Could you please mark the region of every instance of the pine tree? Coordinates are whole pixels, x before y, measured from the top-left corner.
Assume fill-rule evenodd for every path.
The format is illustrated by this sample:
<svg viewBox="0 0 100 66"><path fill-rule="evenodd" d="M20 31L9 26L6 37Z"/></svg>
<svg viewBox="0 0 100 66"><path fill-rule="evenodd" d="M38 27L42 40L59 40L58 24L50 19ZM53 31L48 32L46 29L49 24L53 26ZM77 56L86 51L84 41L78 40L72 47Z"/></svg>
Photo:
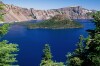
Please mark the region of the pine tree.
<svg viewBox="0 0 100 66"><path fill-rule="evenodd" d="M44 52L43 56L40 66L46 65L44 66L46 66L50 63L52 62L53 64L51 51L49 44L45 44L45 46L43 50L43 54Z"/></svg>
<svg viewBox="0 0 100 66"><path fill-rule="evenodd" d="M17 44L13 44L8 42L7 40L4 40L0 42L0 66L14 66L13 63L17 62L16 57L14 56L18 55L14 53L17 52L18 50L17 46L18 48L18 45ZM0 26L0 40L6 33L7 35L7 33L9 29L9 24L2 24L4 25ZM0 4L0 21L4 20L3 19L3 14L1 13L1 9L2 10L4 5L2 4Z"/></svg>
<svg viewBox="0 0 100 66"><path fill-rule="evenodd" d="M47 61L47 60L51 60L52 58L51 50L49 44L45 44L45 47L43 51L44 52L43 59Z"/></svg>
<svg viewBox="0 0 100 66"><path fill-rule="evenodd" d="M90 37L90 42L88 44L89 49L88 50L89 53L87 57L91 63L91 66L100 66L100 11L99 11L95 13L94 12L93 16L96 27L95 30L92 30L88 32L91 34Z"/></svg>
<svg viewBox="0 0 100 66"><path fill-rule="evenodd" d="M5 24L1 26L0 27L0 38L1 38L6 34L8 33L9 28L9 24Z"/></svg>
<svg viewBox="0 0 100 66"><path fill-rule="evenodd" d="M79 41L77 45L77 47L73 53L68 53L67 56L67 60L68 58L67 62L68 66L81 66L83 61L84 60L81 60L84 56L83 52L84 54L84 48L83 44L84 46L83 42L84 40L83 36L80 36Z"/></svg>
<svg viewBox="0 0 100 66"><path fill-rule="evenodd" d="M85 39L84 42L82 40L81 42L79 41L77 49L71 54L71 53L67 55L68 59L67 62L68 66L100 66L100 12L97 12L93 14L93 16L96 28L94 29L96 30L87 30L89 34L88 38Z"/></svg>
<svg viewBox="0 0 100 66"><path fill-rule="evenodd" d="M43 57L41 61L40 66L63 66L65 65L61 62L54 62L52 59L52 55L51 50L49 44L45 44L45 46L43 50L43 54L44 52Z"/></svg>
<svg viewBox="0 0 100 66"><path fill-rule="evenodd" d="M11 63L17 62L16 58L14 57L18 54L13 54L13 53L18 51L17 47L19 46L16 44L8 43L8 41L6 40L2 40L4 41L0 42L0 66L9 66L14 65Z"/></svg>

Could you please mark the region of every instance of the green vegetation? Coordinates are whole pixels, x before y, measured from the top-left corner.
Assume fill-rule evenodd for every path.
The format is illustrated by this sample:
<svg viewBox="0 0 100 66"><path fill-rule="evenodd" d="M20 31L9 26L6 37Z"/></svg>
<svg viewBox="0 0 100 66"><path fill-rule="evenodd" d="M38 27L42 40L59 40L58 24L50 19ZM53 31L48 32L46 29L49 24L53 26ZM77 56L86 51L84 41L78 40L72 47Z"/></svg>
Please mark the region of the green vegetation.
<svg viewBox="0 0 100 66"><path fill-rule="evenodd" d="M18 54L15 54L16 51L17 53L18 49L17 47L19 46L16 44L8 43L8 41L6 40L4 40L0 42L0 66L14 66L13 63L17 62L16 58L14 57ZM7 35L7 33L9 29L9 24L2 24L4 25L0 26L0 38L2 38L6 33ZM0 21L4 20L3 19L3 14L0 13ZM0 10L4 9L3 8L3 4L0 4Z"/></svg>
<svg viewBox="0 0 100 66"><path fill-rule="evenodd" d="M52 19L45 20L42 22L32 24L28 25L29 30L30 29L39 28L43 28L54 29L58 29L71 28L79 28L83 27L81 24L70 19L63 17L62 19L62 15L57 15L51 18Z"/></svg>
<svg viewBox="0 0 100 66"><path fill-rule="evenodd" d="M1 21L5 20L3 18L3 14L0 12L0 21ZM2 8L4 7L3 4L0 4L0 11L4 9Z"/></svg>
<svg viewBox="0 0 100 66"><path fill-rule="evenodd" d="M50 29L59 29L72 28L81 28L84 26L78 22L76 22L73 20L69 19L66 17L62 15L57 15L55 16L50 19L39 22L35 23L29 22L25 22L11 23L14 24L21 25L27 27L29 29L41 28Z"/></svg>
<svg viewBox="0 0 100 66"><path fill-rule="evenodd" d="M54 62L52 59L52 54L51 53L50 46L47 44L45 44L45 46L43 50L43 54L44 52L42 60L40 64L40 66L63 66L63 63L61 62L57 63L59 62Z"/></svg>
<svg viewBox="0 0 100 66"><path fill-rule="evenodd" d="M78 42L77 49L71 54L70 52L67 56L68 58L67 62L68 66L100 66L100 12L96 12L98 13L94 13L93 16L96 27L95 30L87 30L89 33L89 38L88 36L85 40L81 35L80 39L79 44Z"/></svg>
<svg viewBox="0 0 100 66"><path fill-rule="evenodd" d="M48 61L46 60L51 60L52 58L51 49L50 51L50 46L47 44L45 44L45 47L43 51L44 52L43 59L43 60Z"/></svg>
<svg viewBox="0 0 100 66"><path fill-rule="evenodd" d="M83 36L80 36L79 41L77 45L77 47L73 53L71 54L72 53L68 53L67 58L67 62L68 66L81 66L81 65L83 62L83 60L81 60L81 57L84 57L84 50L83 39L84 41Z"/></svg>
<svg viewBox="0 0 100 66"><path fill-rule="evenodd" d="M96 29L95 30L96 32L100 32L100 11L96 12L98 13L93 14L94 21L96 25Z"/></svg>
<svg viewBox="0 0 100 66"><path fill-rule="evenodd" d="M40 66L42 66L46 64L48 64L54 62L50 59L52 59L51 49L50 51L50 46L47 44L45 44L45 48L43 50L43 54L44 52L43 56Z"/></svg>
<svg viewBox="0 0 100 66"><path fill-rule="evenodd" d="M0 66L11 66L13 64L11 63L17 62L17 61L15 57L17 54L13 54L13 53L18 51L18 48L17 50L18 45L16 44L8 43L8 41L6 40L2 40L4 41L0 42Z"/></svg>
<svg viewBox="0 0 100 66"><path fill-rule="evenodd" d="M78 22L76 22L72 20L67 18L63 19L60 17L59 18L56 16L54 17L53 17L50 19L39 22L35 23L29 22L20 22L12 23L10 24L15 24L24 26L28 29L34 29L38 28L49 29L60 29L73 28L82 28L84 26ZM58 18L55 18L56 17Z"/></svg>
<svg viewBox="0 0 100 66"><path fill-rule="evenodd" d="M68 53L67 56L67 63L68 64L64 65L62 62L61 65L52 65L56 63L57 62L53 62L53 60L51 60L51 56L52 58L49 45L44 45L48 47L46 48L45 49L44 55L46 55L43 57L50 59L50 60L47 60L43 59L41 63L43 64L41 66L100 66L100 12L97 12L93 14L94 21L96 26L95 30L87 30L89 34L90 35L86 38L85 38L82 36L80 36L79 41L77 45L77 47L73 53ZM57 64L61 64L59 63L57 63Z"/></svg>
<svg viewBox="0 0 100 66"><path fill-rule="evenodd" d="M85 38L82 36L80 36L79 41L77 45L77 47L73 53L68 53L67 56L67 64L66 66L100 66L100 12L97 12L93 14L94 21L96 26L95 30L87 30L89 34L90 35L86 38ZM13 63L17 62L17 61L15 57L17 54L14 53L17 52L18 50L17 46L18 48L18 45L16 44L8 43L8 41L4 40L0 42L0 66L14 66ZM54 17L52 19L46 20L43 22L30 25L29 24L29 28L78 28L82 26L78 23L72 21L72 20L62 18L58 18L60 17L58 16ZM46 44L43 50L43 57L41 61L40 66L65 66L62 62L56 62L52 60L53 55L52 57L50 46L47 44ZM1 39L5 34L7 34L9 26L8 24L3 24L5 25L0 26L0 35ZM3 15L4 14L0 14L0 21L4 19L2 17ZM3 7L0 3L0 10L4 9L3 8Z"/></svg>
<svg viewBox="0 0 100 66"><path fill-rule="evenodd" d="M9 28L9 24L5 24L1 26L0 27L0 38L1 38L6 34L7 34Z"/></svg>

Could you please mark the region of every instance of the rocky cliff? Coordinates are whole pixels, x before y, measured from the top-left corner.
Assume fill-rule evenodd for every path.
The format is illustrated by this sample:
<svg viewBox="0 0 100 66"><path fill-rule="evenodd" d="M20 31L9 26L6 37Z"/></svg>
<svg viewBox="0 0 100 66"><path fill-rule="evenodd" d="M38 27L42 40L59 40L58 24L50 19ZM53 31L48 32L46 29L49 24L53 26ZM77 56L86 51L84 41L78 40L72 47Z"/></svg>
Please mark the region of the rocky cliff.
<svg viewBox="0 0 100 66"><path fill-rule="evenodd" d="M48 19L56 15L66 15L66 17L73 19L89 19L92 17L87 14L92 12L93 11L80 7L81 6L72 7L68 7L56 9L44 10L37 10L32 8L28 9L26 8L22 8L17 6L5 4L4 10L2 11L0 11L1 12L6 13L4 16L4 18L6 22L21 21L25 21L37 19L39 20L43 20ZM1 1L0 4L3 4Z"/></svg>
<svg viewBox="0 0 100 66"><path fill-rule="evenodd" d="M81 6L78 6L74 7L69 7L56 9L44 10L39 10L31 9L31 12L33 16L37 19L48 19L54 16L59 14L62 15L66 15L66 17L73 19L91 19L91 16L89 16L89 12L90 13L93 11L80 7Z"/></svg>

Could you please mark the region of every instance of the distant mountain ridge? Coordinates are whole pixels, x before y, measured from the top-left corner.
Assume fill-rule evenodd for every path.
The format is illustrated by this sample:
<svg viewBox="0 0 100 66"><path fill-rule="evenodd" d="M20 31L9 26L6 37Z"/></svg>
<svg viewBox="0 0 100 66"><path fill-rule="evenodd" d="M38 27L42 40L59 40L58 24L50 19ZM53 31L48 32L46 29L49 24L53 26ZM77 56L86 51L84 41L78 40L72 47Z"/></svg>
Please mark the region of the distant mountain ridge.
<svg viewBox="0 0 100 66"><path fill-rule="evenodd" d="M74 19L90 19L93 18L89 15L87 14L92 12L94 11L83 8L80 6L72 7L68 7L56 9L44 10L37 10L33 8L31 8L29 9L16 6L12 5L4 4L6 5L3 11L0 12L6 13L4 16L5 21L7 22L22 21L27 21L37 19L38 20L42 20L49 19L54 16L57 15L66 15L67 18ZM0 4L3 4L1 1Z"/></svg>

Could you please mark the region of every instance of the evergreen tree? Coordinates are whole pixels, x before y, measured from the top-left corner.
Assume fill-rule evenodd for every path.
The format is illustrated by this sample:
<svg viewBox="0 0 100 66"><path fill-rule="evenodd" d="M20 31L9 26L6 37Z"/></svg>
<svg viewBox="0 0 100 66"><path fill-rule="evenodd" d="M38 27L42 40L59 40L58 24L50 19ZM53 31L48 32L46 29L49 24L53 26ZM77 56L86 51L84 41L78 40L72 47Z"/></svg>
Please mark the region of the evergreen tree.
<svg viewBox="0 0 100 66"><path fill-rule="evenodd" d="M5 24L1 26L0 27L0 38L2 38L6 33L7 35L7 33L9 29L9 24Z"/></svg>
<svg viewBox="0 0 100 66"><path fill-rule="evenodd" d="M40 66L63 66L65 65L61 62L55 62L52 60L52 56L51 51L49 44L45 44L45 46L43 50L43 54L44 52L42 60L40 64Z"/></svg>
<svg viewBox="0 0 100 66"><path fill-rule="evenodd" d="M43 54L44 52L43 56L40 66L46 65L44 66L46 66L50 63L53 63L52 58L51 50L49 44L45 44L45 46L43 50Z"/></svg>
<svg viewBox="0 0 100 66"><path fill-rule="evenodd" d="M1 42L0 43L0 66L9 66L14 65L11 63L17 62L16 58L14 57L18 54L12 54L17 51L18 51L17 47L19 46L16 44L8 43L8 41L4 40Z"/></svg>
<svg viewBox="0 0 100 66"><path fill-rule="evenodd" d="M84 52L83 40L84 40L83 36L80 36L79 41L77 45L77 47L73 53L71 54L72 53L68 53L67 57L69 58L67 58L68 60L67 62L68 66L81 66L81 65L83 61L83 60L80 59L84 56L83 52Z"/></svg>
<svg viewBox="0 0 100 66"><path fill-rule="evenodd" d="M96 27L95 31L98 32L100 32L100 11L97 11L97 12L93 14L93 16Z"/></svg>
<svg viewBox="0 0 100 66"><path fill-rule="evenodd" d="M82 54L84 49L84 43L83 45L84 39L85 38L81 35L79 39L79 41L77 45L77 49L75 51L76 54Z"/></svg>
<svg viewBox="0 0 100 66"><path fill-rule="evenodd" d="M45 44L45 47L43 51L44 52L43 59L47 61L47 60L51 60L52 58L51 50L49 44Z"/></svg>
<svg viewBox="0 0 100 66"><path fill-rule="evenodd" d="M8 41L6 40L4 40L0 42L0 66L14 66L13 63L16 62L17 62L16 57L14 56L18 55L14 53L17 52L18 50L17 46L18 48L18 45L16 44L8 43ZM9 26L9 24L4 24L0 26L0 39L6 34L7 34ZM1 11L3 8L3 4L0 4L0 21L4 20L3 19L3 13L2 15Z"/></svg>
<svg viewBox="0 0 100 66"><path fill-rule="evenodd" d="M95 30L87 30L89 34L88 38L87 38L84 40L80 38L81 41L79 41L77 49L71 54L70 52L67 56L68 57L67 64L69 66L100 66L100 12L97 12L93 14L94 21L96 26Z"/></svg>
<svg viewBox="0 0 100 66"><path fill-rule="evenodd" d="M95 30L91 30L89 31L90 35L89 43L87 43L89 48L88 51L89 52L87 57L91 63L90 62L91 66L100 66L100 11L99 11L95 13L94 12L93 16L96 27Z"/></svg>

